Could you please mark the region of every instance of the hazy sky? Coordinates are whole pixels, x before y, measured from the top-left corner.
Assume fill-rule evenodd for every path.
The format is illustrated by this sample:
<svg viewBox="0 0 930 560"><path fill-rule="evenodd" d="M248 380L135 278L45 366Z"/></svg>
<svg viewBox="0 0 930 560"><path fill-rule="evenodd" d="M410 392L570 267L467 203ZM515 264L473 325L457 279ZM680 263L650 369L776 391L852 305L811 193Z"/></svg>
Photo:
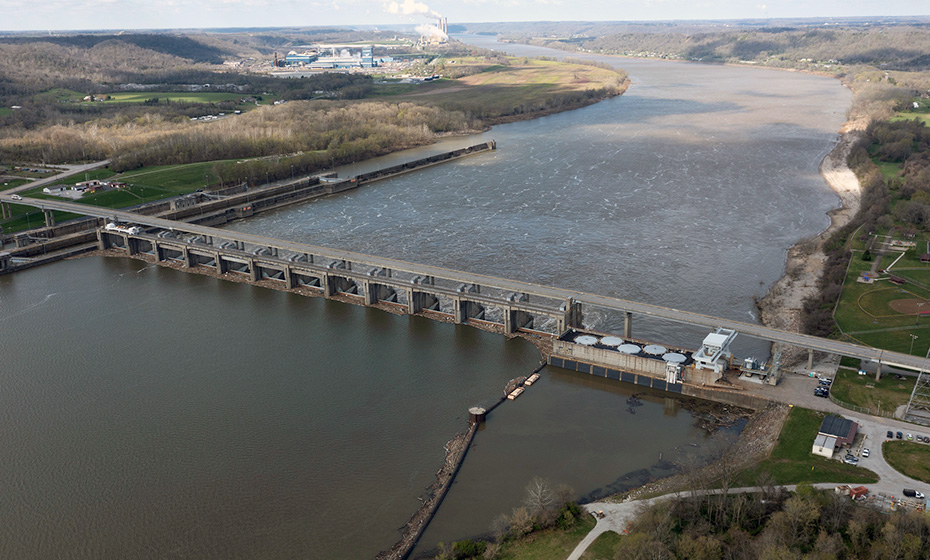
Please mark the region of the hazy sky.
<svg viewBox="0 0 930 560"><path fill-rule="evenodd" d="M0 0L0 30L35 30L256 27L374 24L423 23L430 12L448 17L450 23L460 22L569 20L574 21L769 18L800 17L895 16L930 15L930 0L548 0L433 0L425 3L414 0L333 0L328 2L309 0Z"/></svg>

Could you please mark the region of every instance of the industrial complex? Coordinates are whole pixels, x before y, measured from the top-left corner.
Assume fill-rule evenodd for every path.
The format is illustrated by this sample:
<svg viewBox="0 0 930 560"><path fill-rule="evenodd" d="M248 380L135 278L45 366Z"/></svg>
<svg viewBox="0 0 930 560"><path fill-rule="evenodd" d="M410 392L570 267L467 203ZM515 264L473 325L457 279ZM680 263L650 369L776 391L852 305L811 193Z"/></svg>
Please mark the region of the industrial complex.
<svg viewBox="0 0 930 560"><path fill-rule="evenodd" d="M375 56L375 48L378 47L384 50L398 48L396 44L372 45L333 45L319 44L291 50L283 56L274 53L273 68L281 68L323 71L332 70L371 69L394 61L393 56ZM418 26L419 38L412 46L418 49L438 46L448 42L448 21L446 17L436 16L436 23Z"/></svg>

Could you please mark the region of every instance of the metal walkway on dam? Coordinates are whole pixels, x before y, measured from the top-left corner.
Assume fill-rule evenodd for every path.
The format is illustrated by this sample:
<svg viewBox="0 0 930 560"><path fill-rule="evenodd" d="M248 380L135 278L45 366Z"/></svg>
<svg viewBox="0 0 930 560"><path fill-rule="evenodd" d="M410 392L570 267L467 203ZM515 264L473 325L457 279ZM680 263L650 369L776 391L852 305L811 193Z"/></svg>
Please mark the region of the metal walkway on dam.
<svg viewBox="0 0 930 560"><path fill-rule="evenodd" d="M407 306L409 313L431 310L447 313L457 322L467 323L469 319L485 319L485 310L496 308L504 311L500 322L508 333L533 324L533 318L551 319L556 335L571 327L580 327L583 305L626 313L628 337L633 314L711 329L726 328L759 339L791 345L796 347L872 361L879 364L916 370L930 370L930 360L921 357L775 329L755 324L562 288L545 286L462 271L225 230L70 202L0 196L1 202L29 205L47 212L58 210L100 218L116 223L143 226L139 232L123 226L115 230L100 228L97 233L101 248L117 246L131 253L149 253L158 261L173 259L188 266L214 266L219 274L228 272L248 274L253 281L265 279L280 280L290 288L301 285L317 288L328 297L340 293L361 296L367 305L387 301Z"/></svg>

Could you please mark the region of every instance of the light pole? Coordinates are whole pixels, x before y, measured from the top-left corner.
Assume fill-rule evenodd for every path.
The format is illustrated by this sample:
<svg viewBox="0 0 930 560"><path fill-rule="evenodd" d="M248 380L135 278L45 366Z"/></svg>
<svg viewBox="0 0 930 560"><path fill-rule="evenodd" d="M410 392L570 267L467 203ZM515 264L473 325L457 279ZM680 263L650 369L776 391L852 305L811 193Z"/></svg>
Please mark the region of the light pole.
<svg viewBox="0 0 930 560"><path fill-rule="evenodd" d="M914 341L919 337L916 335L912 334L908 335L912 338L909 354L911 354L913 353L913 349Z"/></svg>

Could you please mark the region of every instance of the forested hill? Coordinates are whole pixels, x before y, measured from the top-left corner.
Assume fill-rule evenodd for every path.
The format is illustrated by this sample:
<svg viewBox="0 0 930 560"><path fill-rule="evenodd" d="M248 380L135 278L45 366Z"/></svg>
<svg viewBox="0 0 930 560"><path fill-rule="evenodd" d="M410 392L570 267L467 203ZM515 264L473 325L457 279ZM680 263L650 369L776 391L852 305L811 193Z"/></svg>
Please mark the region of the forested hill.
<svg viewBox="0 0 930 560"><path fill-rule="evenodd" d="M78 90L95 90L101 84L125 82L149 82L153 77L164 79L164 74L188 71L198 66L215 67L212 63L219 63L230 54L219 47L209 45L189 37L164 34L140 35L127 34L123 35L85 35L37 37L0 37L0 98L7 95L32 94L51 88L62 87Z"/></svg>
<svg viewBox="0 0 930 560"><path fill-rule="evenodd" d="M608 35L582 43L582 47L589 50L637 55L646 52L662 53L686 60L700 60L706 62L727 62L750 61L775 65L779 63L790 64L808 61L874 65L888 70L909 71L924 71L930 68L930 27L907 27L855 29L763 29L690 34L683 36L677 33L618 34Z"/></svg>
<svg viewBox="0 0 930 560"><path fill-rule="evenodd" d="M130 34L108 35L84 34L78 35L50 36L41 38L33 37L0 37L0 45L24 45L40 43L61 47L63 53L76 50L85 51L92 51L101 44L120 48L129 48L133 46L143 50L179 58L192 62L201 62L213 64L223 63L224 58L234 54L214 46L208 45L188 36L168 34Z"/></svg>
<svg viewBox="0 0 930 560"><path fill-rule="evenodd" d="M874 21L844 20L831 23L802 20L734 21L730 22L569 23L471 24L466 27L469 32L494 33L506 40L552 47L566 50L711 62L750 62L772 66L804 68L806 64L837 62L847 65L864 64L891 71L930 71L930 18L903 20Z"/></svg>

